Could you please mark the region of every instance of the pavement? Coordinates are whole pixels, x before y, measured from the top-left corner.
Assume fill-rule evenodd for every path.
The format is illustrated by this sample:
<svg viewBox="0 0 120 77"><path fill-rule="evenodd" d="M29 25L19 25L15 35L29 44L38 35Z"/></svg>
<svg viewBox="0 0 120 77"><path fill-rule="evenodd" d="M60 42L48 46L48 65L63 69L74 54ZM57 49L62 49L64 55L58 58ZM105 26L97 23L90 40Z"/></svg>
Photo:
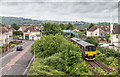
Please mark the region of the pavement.
<svg viewBox="0 0 120 77"><path fill-rule="evenodd" d="M3 76L8 75L23 75L25 71L33 56L30 52L31 45L35 42L33 41L26 41L28 40L24 41L26 43L21 43L21 44L23 47L23 51L16 51L16 47L12 49L8 52L2 56L2 58L0 58L1 59L2 59L2 68L0 70L2 70L2 74Z"/></svg>

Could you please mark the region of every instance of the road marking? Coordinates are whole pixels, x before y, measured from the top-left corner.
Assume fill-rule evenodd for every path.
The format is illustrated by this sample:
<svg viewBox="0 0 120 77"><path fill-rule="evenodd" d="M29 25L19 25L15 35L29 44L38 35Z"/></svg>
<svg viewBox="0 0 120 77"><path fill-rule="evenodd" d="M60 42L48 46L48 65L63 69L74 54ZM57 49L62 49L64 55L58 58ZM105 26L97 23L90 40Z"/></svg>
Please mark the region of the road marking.
<svg viewBox="0 0 120 77"><path fill-rule="evenodd" d="M24 76L27 72L30 66L34 59L34 55L31 59L31 60L28 65L24 72L23 73Z"/></svg>
<svg viewBox="0 0 120 77"><path fill-rule="evenodd" d="M29 45L29 47L28 45L24 51L21 52L23 53L21 53L13 59L7 64L7 66L11 66L10 67L16 63L26 52L27 52L28 48L29 50L32 44Z"/></svg>
<svg viewBox="0 0 120 77"><path fill-rule="evenodd" d="M0 59L1 60L5 58L16 51L16 49L14 49L14 50L1 58ZM22 47L26 42L21 45ZM16 45L16 47L17 47L17 46Z"/></svg>

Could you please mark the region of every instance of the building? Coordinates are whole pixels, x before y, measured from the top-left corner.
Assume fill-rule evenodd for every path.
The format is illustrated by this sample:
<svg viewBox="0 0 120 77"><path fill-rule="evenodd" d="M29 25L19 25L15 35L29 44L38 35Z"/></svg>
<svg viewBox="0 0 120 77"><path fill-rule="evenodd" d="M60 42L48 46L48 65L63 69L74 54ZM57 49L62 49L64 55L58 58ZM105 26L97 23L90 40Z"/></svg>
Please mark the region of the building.
<svg viewBox="0 0 120 77"><path fill-rule="evenodd" d="M111 37L110 36L111 44L109 47L109 48L113 48L117 51L120 52L120 25L113 25L115 26L111 25L110 29L111 33L110 31Z"/></svg>
<svg viewBox="0 0 120 77"><path fill-rule="evenodd" d="M40 31L38 28L37 30L35 25L34 27L32 26L27 28L26 28L23 33L24 34L23 37L25 40L35 40L40 39L41 36Z"/></svg>
<svg viewBox="0 0 120 77"><path fill-rule="evenodd" d="M22 26L17 30L24 32L29 26Z"/></svg>
<svg viewBox="0 0 120 77"><path fill-rule="evenodd" d="M5 27L0 26L0 32L1 30L0 35L0 45L7 44L10 42L8 29Z"/></svg>
<svg viewBox="0 0 120 77"><path fill-rule="evenodd" d="M105 41L105 38L106 34L110 34L110 26L102 25L103 26L98 25L94 25L94 26L90 28L87 32L87 36L92 36L99 37L97 38L101 41Z"/></svg>
<svg viewBox="0 0 120 77"><path fill-rule="evenodd" d="M13 35L13 31L15 31L15 29L14 28L10 26L6 26L7 30L8 28L9 36L12 37Z"/></svg>

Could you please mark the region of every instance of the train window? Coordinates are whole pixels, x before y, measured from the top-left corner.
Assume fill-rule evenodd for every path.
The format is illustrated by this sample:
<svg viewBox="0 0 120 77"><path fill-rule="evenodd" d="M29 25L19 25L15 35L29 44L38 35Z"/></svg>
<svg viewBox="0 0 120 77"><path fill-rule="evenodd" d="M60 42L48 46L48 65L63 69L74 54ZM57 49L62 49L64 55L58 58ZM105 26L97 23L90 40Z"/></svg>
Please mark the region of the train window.
<svg viewBox="0 0 120 77"><path fill-rule="evenodd" d="M88 46L90 47L86 47L86 51L96 51L96 48L92 46Z"/></svg>

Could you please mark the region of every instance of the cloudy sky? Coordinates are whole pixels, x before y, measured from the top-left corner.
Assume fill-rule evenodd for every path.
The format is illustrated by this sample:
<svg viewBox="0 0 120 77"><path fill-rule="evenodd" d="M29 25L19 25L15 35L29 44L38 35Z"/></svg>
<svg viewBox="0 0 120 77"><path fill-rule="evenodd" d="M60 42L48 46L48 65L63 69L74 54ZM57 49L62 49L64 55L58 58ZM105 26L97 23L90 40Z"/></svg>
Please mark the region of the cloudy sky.
<svg viewBox="0 0 120 77"><path fill-rule="evenodd" d="M68 0L70 1L66 0L0 0L0 16L4 16L21 17L34 19L43 20L56 20L65 21L63 20L70 21L82 21L93 22L110 21L112 17L112 21L114 22L118 22L118 0Z"/></svg>

